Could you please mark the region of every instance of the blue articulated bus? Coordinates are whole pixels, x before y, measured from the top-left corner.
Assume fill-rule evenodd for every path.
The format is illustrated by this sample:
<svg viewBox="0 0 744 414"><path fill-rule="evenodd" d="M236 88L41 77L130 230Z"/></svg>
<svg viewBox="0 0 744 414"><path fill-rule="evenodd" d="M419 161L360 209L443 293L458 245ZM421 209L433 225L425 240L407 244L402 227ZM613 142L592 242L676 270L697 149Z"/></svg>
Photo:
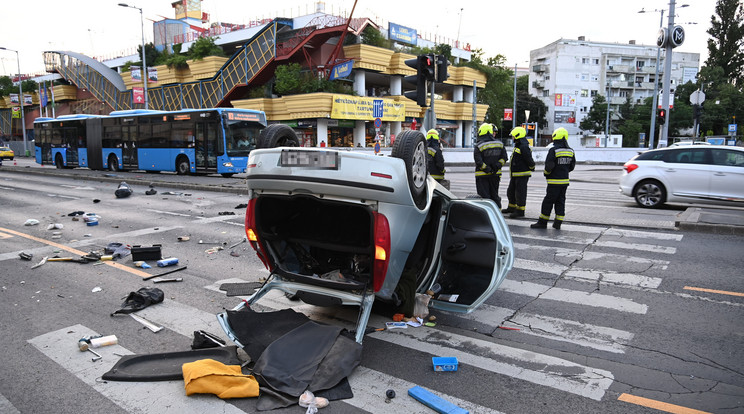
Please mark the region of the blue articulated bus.
<svg viewBox="0 0 744 414"><path fill-rule="evenodd" d="M94 115L67 115L54 118L38 118L34 121L36 162L43 165L54 165L58 168L85 167L96 170L124 171L129 170L158 171L168 171L180 174L202 174L219 173L226 177L245 171L249 152L256 147L260 132L267 126L264 112L243 109L225 108L207 109L190 109L175 111L132 110L124 111L115 111L106 116Z"/></svg>

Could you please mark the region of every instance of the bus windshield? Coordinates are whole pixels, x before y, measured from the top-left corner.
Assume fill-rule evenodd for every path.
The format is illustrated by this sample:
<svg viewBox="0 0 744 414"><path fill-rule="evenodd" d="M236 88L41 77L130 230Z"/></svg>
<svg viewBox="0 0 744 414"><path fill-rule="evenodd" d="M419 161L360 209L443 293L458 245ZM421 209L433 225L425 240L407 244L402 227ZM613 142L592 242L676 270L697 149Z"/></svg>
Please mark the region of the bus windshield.
<svg viewBox="0 0 744 414"><path fill-rule="evenodd" d="M225 119L226 135L227 155L232 157L247 156L250 151L256 148L258 138L263 126L257 122L253 121L231 120Z"/></svg>

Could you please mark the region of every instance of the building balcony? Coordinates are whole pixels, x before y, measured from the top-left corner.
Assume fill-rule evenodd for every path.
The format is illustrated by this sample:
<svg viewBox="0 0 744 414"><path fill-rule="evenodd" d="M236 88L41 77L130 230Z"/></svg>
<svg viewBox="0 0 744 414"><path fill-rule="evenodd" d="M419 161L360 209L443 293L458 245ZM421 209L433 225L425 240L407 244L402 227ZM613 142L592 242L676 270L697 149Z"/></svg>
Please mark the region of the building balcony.
<svg viewBox="0 0 744 414"><path fill-rule="evenodd" d="M634 82L632 81L611 81L610 83L610 87L613 88L623 89L632 88L634 87Z"/></svg>
<svg viewBox="0 0 744 414"><path fill-rule="evenodd" d="M545 81L543 80L539 80L537 81L533 81L532 86L533 88L540 89L544 89L545 85Z"/></svg>
<svg viewBox="0 0 744 414"><path fill-rule="evenodd" d="M635 71L635 67L633 67L632 70L630 65L626 65L621 64L617 65L608 65L607 68L607 72L624 73L636 72Z"/></svg>
<svg viewBox="0 0 744 414"><path fill-rule="evenodd" d="M212 78L226 62L227 58L215 56L208 56L200 60L187 60L188 67L181 69L169 68L165 65L154 66L157 70L158 82L148 82L148 88L152 87L154 88L169 84L193 82L199 80ZM120 73L127 89L142 86L142 80L132 80L130 71Z"/></svg>
<svg viewBox="0 0 744 414"><path fill-rule="evenodd" d="M538 73L540 73L548 71L548 65L544 64L537 64L532 66L532 71Z"/></svg>
<svg viewBox="0 0 744 414"><path fill-rule="evenodd" d="M625 103L627 98L625 97L621 97L617 96L615 97L610 97L610 104L613 105L620 105Z"/></svg>

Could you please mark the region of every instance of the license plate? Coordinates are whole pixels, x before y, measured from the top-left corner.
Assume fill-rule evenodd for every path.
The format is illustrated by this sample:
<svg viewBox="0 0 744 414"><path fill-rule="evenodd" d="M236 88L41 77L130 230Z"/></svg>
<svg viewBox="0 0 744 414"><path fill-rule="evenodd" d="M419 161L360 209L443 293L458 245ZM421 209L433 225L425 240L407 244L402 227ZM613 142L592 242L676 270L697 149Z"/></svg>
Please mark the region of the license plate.
<svg viewBox="0 0 744 414"><path fill-rule="evenodd" d="M308 167L330 169L338 169L338 153L335 151L314 151L287 149L283 149L281 153L280 162L280 166L285 167Z"/></svg>

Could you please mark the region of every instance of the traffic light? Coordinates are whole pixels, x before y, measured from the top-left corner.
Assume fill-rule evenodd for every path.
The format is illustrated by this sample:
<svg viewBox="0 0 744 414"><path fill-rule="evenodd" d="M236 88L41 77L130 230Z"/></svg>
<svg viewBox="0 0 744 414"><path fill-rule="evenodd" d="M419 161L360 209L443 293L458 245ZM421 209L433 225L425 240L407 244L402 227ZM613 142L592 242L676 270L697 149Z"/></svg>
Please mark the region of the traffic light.
<svg viewBox="0 0 744 414"><path fill-rule="evenodd" d="M449 60L443 55L436 55L436 82L440 83L444 82L449 78L448 69L447 69L450 64Z"/></svg>
<svg viewBox="0 0 744 414"><path fill-rule="evenodd" d="M666 114L666 110L664 109L659 109L657 115L657 121L659 125L663 125L665 122Z"/></svg>
<svg viewBox="0 0 744 414"><path fill-rule="evenodd" d="M404 77L404 81L416 85L416 90L403 93L405 97L416 101L419 106L426 107L428 102L426 102L428 81L434 81L435 69L434 55L421 55L413 59L409 59L405 61L405 64L410 67L416 69L416 75L413 75Z"/></svg>

